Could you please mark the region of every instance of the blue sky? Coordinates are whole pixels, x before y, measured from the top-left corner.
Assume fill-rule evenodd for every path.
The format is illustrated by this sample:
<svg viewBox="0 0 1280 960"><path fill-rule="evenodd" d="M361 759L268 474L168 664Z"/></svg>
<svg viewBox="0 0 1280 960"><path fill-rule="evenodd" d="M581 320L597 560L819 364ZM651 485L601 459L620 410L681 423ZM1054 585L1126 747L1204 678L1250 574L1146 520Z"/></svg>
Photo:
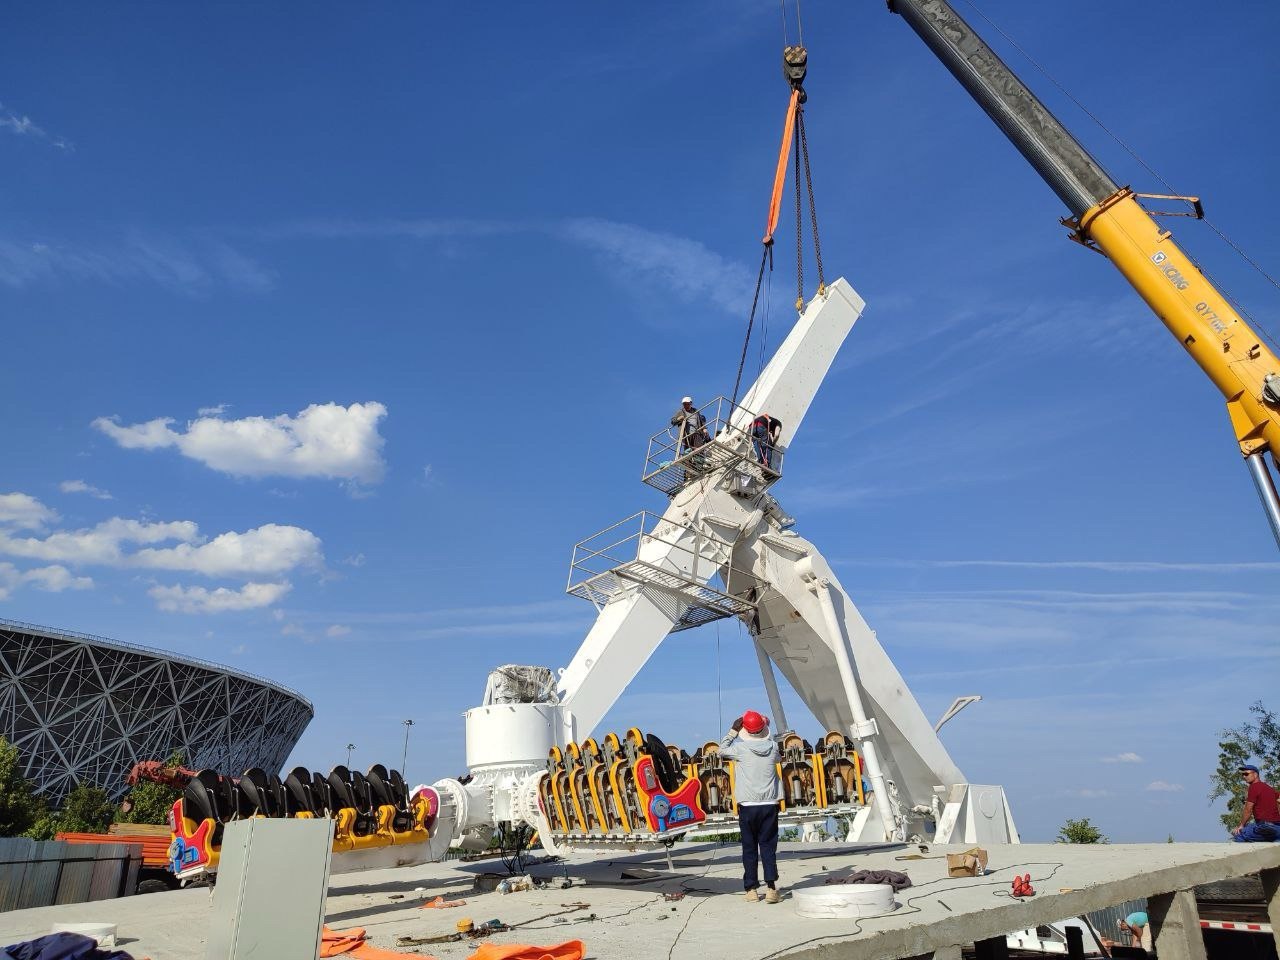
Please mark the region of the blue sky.
<svg viewBox="0 0 1280 960"><path fill-rule="evenodd" d="M194 654L270 677L304 692L318 708L293 760L326 769L356 743L355 764L400 760L403 718L416 719L407 770L418 781L463 771L462 711L479 700L489 667L506 662L565 665L591 622L591 607L562 593L572 543L662 497L638 482L645 446L684 392L707 398L732 388L785 99L778 7L765 2L620 5L224 5L23 6L0 38L0 327L4 334L6 468L0 498L0 615ZM1208 839L1219 834L1205 795L1218 732L1275 690L1279 562L1216 393L1109 264L1066 241L1059 203L907 28L881 2L803 4L810 65L808 123L827 270L847 277L868 303L792 448L777 496L826 553L930 716L962 693L985 697L946 728L945 741L972 781L1005 783L1026 839L1049 839L1067 816L1089 816L1116 840ZM1215 222L1275 274L1280 202L1272 182L1280 88L1268 40L1280 27L1280 8L1254 0L1229 17L1204 4L1173 0L1152 12L1092 0L1054 5L987 0L984 9L1179 190L1200 195ZM722 623L669 640L609 716L605 728L640 725L690 747L763 698L753 658L736 624ZM1277 330L1280 295L1200 224L1175 221L1178 238L1266 328ZM1124 184L1165 191L1001 41L995 44ZM767 344L775 347L793 317L792 236L785 211L768 304ZM800 730L819 732L793 705Z"/></svg>

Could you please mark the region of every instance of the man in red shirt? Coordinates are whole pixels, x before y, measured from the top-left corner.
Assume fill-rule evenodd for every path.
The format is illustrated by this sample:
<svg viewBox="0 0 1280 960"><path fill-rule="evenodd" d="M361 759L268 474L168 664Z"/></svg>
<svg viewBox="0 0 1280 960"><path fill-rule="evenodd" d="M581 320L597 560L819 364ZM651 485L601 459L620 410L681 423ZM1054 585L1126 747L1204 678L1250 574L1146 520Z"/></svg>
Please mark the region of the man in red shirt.
<svg viewBox="0 0 1280 960"><path fill-rule="evenodd" d="M1244 765L1238 769L1248 785L1240 826L1232 831L1235 842L1268 842L1280 839L1280 808L1277 803L1277 791L1261 780L1258 768L1253 765Z"/></svg>

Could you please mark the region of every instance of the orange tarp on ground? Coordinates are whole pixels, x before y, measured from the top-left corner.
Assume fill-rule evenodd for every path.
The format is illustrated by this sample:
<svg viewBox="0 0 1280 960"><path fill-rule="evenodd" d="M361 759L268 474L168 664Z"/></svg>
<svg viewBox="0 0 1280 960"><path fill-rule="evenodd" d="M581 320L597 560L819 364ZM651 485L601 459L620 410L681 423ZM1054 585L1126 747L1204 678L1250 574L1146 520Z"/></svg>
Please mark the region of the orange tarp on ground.
<svg viewBox="0 0 1280 960"><path fill-rule="evenodd" d="M586 952L585 944L579 940L572 940L561 944L546 947L515 944L498 944L487 942L480 945L468 960L582 960Z"/></svg>
<svg viewBox="0 0 1280 960"><path fill-rule="evenodd" d="M383 949L370 945L366 940L366 931L362 928L354 928L342 931L333 931L326 926L322 930L320 958L330 958L342 956L349 956L358 960L403 960L407 953ZM425 960L435 960L428 956ZM417 953L413 956L425 956Z"/></svg>

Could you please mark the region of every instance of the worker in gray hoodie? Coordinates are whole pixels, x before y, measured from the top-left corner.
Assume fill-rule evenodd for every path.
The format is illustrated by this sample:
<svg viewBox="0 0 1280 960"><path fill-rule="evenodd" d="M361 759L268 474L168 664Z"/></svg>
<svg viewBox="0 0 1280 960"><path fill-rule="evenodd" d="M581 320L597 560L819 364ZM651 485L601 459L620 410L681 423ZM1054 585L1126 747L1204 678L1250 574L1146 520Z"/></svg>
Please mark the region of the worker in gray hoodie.
<svg viewBox="0 0 1280 960"><path fill-rule="evenodd" d="M764 898L767 903L778 903L776 850L779 831L779 803L781 791L777 768L781 756L776 743L771 739L768 718L754 711L748 711L735 720L720 746L721 757L734 761L734 798L737 804L743 856L745 897L750 903L760 900L758 866L762 860L766 889Z"/></svg>

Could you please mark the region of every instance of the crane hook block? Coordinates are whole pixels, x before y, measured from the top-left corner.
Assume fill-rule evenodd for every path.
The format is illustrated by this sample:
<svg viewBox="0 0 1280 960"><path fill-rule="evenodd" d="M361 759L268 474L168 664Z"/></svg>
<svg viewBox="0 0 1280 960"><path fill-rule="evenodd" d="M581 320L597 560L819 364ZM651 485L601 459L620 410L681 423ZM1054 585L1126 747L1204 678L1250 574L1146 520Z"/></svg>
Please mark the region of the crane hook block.
<svg viewBox="0 0 1280 960"><path fill-rule="evenodd" d="M801 97L804 98L803 85L807 71L807 49L800 45L784 47L783 58L783 73L792 88L801 91Z"/></svg>

